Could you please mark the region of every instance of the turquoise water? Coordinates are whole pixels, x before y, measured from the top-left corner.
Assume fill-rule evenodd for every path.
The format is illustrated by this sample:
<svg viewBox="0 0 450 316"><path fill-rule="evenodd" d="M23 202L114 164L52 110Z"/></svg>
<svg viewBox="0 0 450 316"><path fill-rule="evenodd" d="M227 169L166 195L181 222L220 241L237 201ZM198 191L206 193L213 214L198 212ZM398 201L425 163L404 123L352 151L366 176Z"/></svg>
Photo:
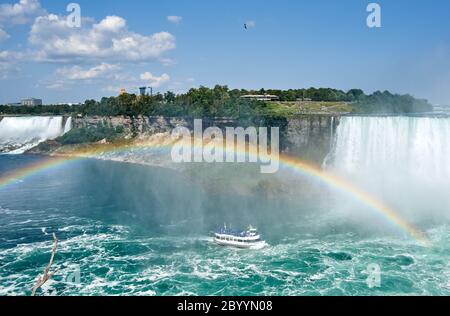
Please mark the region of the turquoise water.
<svg viewBox="0 0 450 316"><path fill-rule="evenodd" d="M444 222L423 227L430 239L430 247L425 247L403 235L386 230L372 230L358 227L328 213L332 207L332 199L326 199L330 191L319 186L312 188L311 199L300 196L296 199L278 200L257 192L239 195L222 189L217 184L213 187L176 171L105 161L85 160L70 163L38 174L0 189L0 295L29 295L35 279L43 270L48 261L52 242L50 233L55 232L60 242L54 265L59 271L41 294L52 295L322 295L450 295L450 226ZM251 223L258 226L270 246L264 249L249 251L218 247L212 243L208 233L224 222L247 225ZM0 175L41 159L33 156L0 156ZM380 269L380 282L370 287L368 266L376 264ZM74 276L79 273L79 283Z"/></svg>

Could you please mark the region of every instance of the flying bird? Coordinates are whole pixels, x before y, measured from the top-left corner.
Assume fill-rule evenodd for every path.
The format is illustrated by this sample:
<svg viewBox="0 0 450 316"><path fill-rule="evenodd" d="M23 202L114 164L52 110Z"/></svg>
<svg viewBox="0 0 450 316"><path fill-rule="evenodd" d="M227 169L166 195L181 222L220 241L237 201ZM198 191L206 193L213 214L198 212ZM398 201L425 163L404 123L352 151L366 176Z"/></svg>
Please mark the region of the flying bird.
<svg viewBox="0 0 450 316"><path fill-rule="evenodd" d="M247 31L248 27L246 23L245 22L244 27Z"/></svg>

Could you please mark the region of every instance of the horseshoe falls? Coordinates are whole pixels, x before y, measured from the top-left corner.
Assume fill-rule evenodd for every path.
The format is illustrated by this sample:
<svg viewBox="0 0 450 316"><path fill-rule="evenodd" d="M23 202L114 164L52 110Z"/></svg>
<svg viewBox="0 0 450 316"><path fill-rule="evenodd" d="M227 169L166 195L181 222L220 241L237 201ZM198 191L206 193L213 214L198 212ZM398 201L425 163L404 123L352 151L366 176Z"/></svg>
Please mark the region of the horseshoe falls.
<svg viewBox="0 0 450 316"><path fill-rule="evenodd" d="M450 154L450 117L359 117L342 117L337 129L332 151L327 159L327 167L356 184L367 192L370 192L400 213L413 221L439 221L449 218L450 214Z"/></svg>

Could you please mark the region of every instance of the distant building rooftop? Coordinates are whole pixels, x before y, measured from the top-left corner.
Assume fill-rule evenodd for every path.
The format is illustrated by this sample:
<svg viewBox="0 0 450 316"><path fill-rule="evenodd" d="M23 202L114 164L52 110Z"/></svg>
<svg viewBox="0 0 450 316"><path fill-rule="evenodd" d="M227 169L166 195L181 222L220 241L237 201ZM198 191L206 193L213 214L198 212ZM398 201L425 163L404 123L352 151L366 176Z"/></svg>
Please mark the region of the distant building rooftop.
<svg viewBox="0 0 450 316"><path fill-rule="evenodd" d="M30 98L26 98L28 99L23 99L21 102L23 106L37 106L42 105L42 99Z"/></svg>
<svg viewBox="0 0 450 316"><path fill-rule="evenodd" d="M269 101L278 100L279 98L280 97L273 95L265 94L263 95L244 95L240 97L243 99L247 99L261 101Z"/></svg>

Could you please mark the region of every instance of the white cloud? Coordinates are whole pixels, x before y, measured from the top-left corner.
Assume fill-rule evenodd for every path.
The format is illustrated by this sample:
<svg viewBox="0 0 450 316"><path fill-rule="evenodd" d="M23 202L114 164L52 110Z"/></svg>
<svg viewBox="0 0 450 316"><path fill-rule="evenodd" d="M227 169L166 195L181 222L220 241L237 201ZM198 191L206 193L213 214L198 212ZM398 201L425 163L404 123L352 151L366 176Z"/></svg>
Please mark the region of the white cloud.
<svg viewBox="0 0 450 316"><path fill-rule="evenodd" d="M97 84L107 80L110 82L122 81L124 79L124 75L116 71L120 71L120 66L115 64L102 63L98 65L90 67L81 67L77 65L70 67L66 67L58 68L52 76L46 79L41 80L40 84L48 89L55 90L65 90L76 85L83 84Z"/></svg>
<svg viewBox="0 0 450 316"><path fill-rule="evenodd" d="M23 54L19 52L13 51L0 51L0 62L13 62L18 60L22 58L23 56Z"/></svg>
<svg viewBox="0 0 450 316"><path fill-rule="evenodd" d="M170 22L175 24L179 24L182 20L182 17L180 16L168 16L167 19Z"/></svg>
<svg viewBox="0 0 450 316"><path fill-rule="evenodd" d="M45 87L48 89L53 90L65 90L66 88L66 84L65 86L64 82L57 82L49 84Z"/></svg>
<svg viewBox="0 0 450 316"><path fill-rule="evenodd" d="M7 33L2 29L0 27L0 42L9 38L10 37L8 33Z"/></svg>
<svg viewBox="0 0 450 316"><path fill-rule="evenodd" d="M119 95L122 89L123 89L128 93L134 94L138 93L137 88L138 87L128 84L129 85L124 85L117 84L115 85L109 85L100 89L104 92L111 93L115 95Z"/></svg>
<svg viewBox="0 0 450 316"><path fill-rule="evenodd" d="M126 28L126 22L123 18L116 16L108 16L99 23L93 26L97 29L97 30L101 32L103 31L108 32L112 32L116 33Z"/></svg>
<svg viewBox="0 0 450 316"><path fill-rule="evenodd" d="M84 19L81 28L72 28L67 25L65 18L51 14L46 16L38 17L32 27L28 41L38 49L34 58L39 61L58 62L76 62L121 61L140 62L157 60L166 52L176 48L175 37L167 32L161 32L146 36L129 31L126 24L126 20L117 16L109 16L96 24L92 20Z"/></svg>
<svg viewBox="0 0 450 316"><path fill-rule="evenodd" d="M137 76L125 73L118 73L113 76L109 82L108 80L108 85L102 88L102 91L118 94L121 89L125 89L129 93L138 93L137 87L145 85L156 89L166 84L171 80L170 76L166 74L162 74L161 76L155 76L149 72L145 72Z"/></svg>
<svg viewBox="0 0 450 316"><path fill-rule="evenodd" d="M149 72L145 72L140 75L140 79L143 81L147 82L150 87L154 88L158 88L170 81L170 77L167 73L166 75L165 73L158 77L159 76L154 76L153 74Z"/></svg>
<svg viewBox="0 0 450 316"><path fill-rule="evenodd" d="M8 78L11 74L16 73L19 71L19 67L17 66L18 62L22 59L24 55L22 53L14 51L0 51L0 79L8 79Z"/></svg>
<svg viewBox="0 0 450 316"><path fill-rule="evenodd" d="M61 68L56 70L56 74L64 79L75 80L87 80L99 78L103 78L114 75L113 72L121 68L117 65L105 63L101 63L101 64L90 68L84 69L79 66L67 67Z"/></svg>
<svg viewBox="0 0 450 316"><path fill-rule="evenodd" d="M177 64L177 61L171 58L170 58L162 57L164 58L160 58L159 61L162 65L167 66L173 66Z"/></svg>
<svg viewBox="0 0 450 316"><path fill-rule="evenodd" d="M0 79L4 80L9 78L12 73L16 73L20 70L19 69L15 64L11 64L3 62L0 62Z"/></svg>
<svg viewBox="0 0 450 316"><path fill-rule="evenodd" d="M5 23L9 25L20 24L24 24L32 22L34 18L40 15L46 14L46 12L41 6L39 0L21 0L17 3L13 4L0 4L0 23Z"/></svg>

